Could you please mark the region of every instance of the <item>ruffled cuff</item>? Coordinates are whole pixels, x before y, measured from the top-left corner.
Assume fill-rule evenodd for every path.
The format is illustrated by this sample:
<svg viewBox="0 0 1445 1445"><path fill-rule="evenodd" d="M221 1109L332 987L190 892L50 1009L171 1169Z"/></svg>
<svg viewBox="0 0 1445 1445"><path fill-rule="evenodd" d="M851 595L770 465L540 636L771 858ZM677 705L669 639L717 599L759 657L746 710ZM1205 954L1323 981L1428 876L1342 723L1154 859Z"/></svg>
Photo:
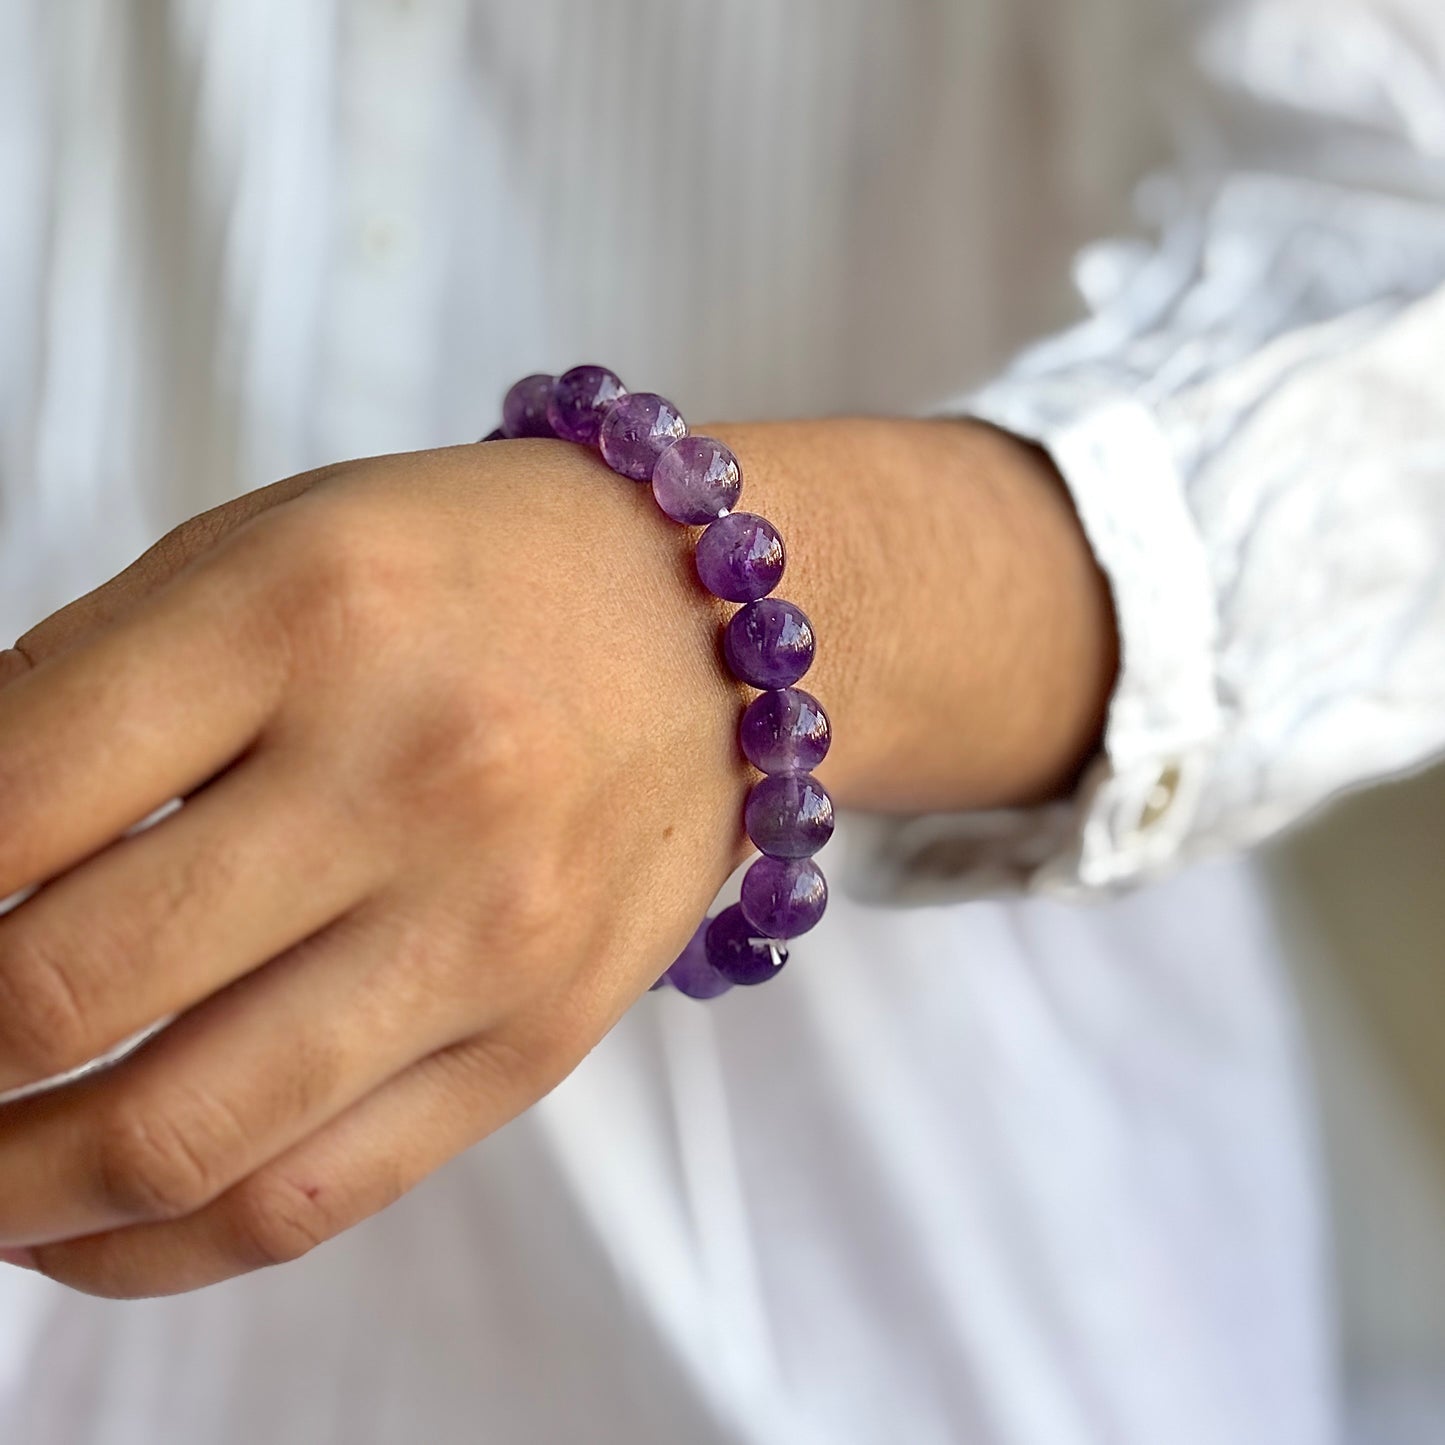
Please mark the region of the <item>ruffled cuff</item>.
<svg viewBox="0 0 1445 1445"><path fill-rule="evenodd" d="M951 408L1039 444L1049 453L1072 495L1082 526L1112 589L1120 636L1120 673L1108 713L1103 747L1071 799L1039 808L895 818L854 816L849 823L842 884L852 895L881 901L926 902L1024 889L1069 895L1104 891L1165 870L1189 833L1220 734L1221 719L1215 684L1216 608L1208 561L1165 435L1150 412L1130 396L1103 395L1080 401L1077 379L1003 380Z"/></svg>

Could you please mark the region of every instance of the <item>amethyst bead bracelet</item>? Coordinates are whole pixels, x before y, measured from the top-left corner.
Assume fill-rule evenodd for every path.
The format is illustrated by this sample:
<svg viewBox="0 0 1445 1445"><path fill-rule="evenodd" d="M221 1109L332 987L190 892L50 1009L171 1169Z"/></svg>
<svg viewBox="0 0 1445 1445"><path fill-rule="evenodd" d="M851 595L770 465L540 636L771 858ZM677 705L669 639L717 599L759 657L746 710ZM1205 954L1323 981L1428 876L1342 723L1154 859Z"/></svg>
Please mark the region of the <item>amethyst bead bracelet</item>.
<svg viewBox="0 0 1445 1445"><path fill-rule="evenodd" d="M743 914L759 933L771 937L794 938L809 930L821 919L827 903L827 884L822 872L811 859L781 859L763 856L751 866L744 878L739 905Z"/></svg>
<svg viewBox="0 0 1445 1445"><path fill-rule="evenodd" d="M545 412L551 435L563 440L589 445L596 445L604 416L613 402L625 394L625 389L616 374L602 367L583 365L572 369L553 380L549 378L550 392ZM528 378L516 384L508 394L508 401L516 390L536 378Z"/></svg>
<svg viewBox="0 0 1445 1445"><path fill-rule="evenodd" d="M612 469L636 481L650 481L656 462L666 449L685 435L686 427L681 415L669 401L655 393L630 393L619 398L606 410L599 433L598 443L603 459Z"/></svg>
<svg viewBox="0 0 1445 1445"><path fill-rule="evenodd" d="M773 591L783 575L785 553L781 537L775 528L763 518L749 513L732 512L710 523L697 542L695 560L698 576L707 590L723 600L745 603L755 601Z"/></svg>
<svg viewBox="0 0 1445 1445"><path fill-rule="evenodd" d="M762 693L744 711L740 728L740 742L746 758L762 773L811 772L826 756L831 740L828 719L817 699L800 688L788 687Z"/></svg>
<svg viewBox="0 0 1445 1445"><path fill-rule="evenodd" d="M727 447L708 438L686 435L665 450L654 467L651 484L655 499L664 512L675 521L688 525L705 525L726 516L736 504L741 492L741 472L735 457Z"/></svg>
<svg viewBox="0 0 1445 1445"><path fill-rule="evenodd" d="M742 604L724 626L723 655L734 677L760 691L743 712L738 738L746 759L764 775L748 794L743 814L748 837L761 852L743 878L740 901L701 924L682 953L653 987L671 986L688 997L704 999L773 978L788 958L785 942L814 928L825 911L829 890L812 856L829 840L835 826L832 799L811 772L827 755L831 739L828 717L815 697L795 686L813 662L816 644L812 626L800 607L772 596L784 574L787 552L778 530L762 516L734 510L743 490L738 458L718 440L689 434L680 410L660 394L628 391L615 372L584 364L555 377L536 373L514 384L503 401L502 426L484 440L547 436L597 448L609 468L638 483L648 483L665 515L684 525L704 527L694 550L697 575L704 588L719 599Z"/></svg>

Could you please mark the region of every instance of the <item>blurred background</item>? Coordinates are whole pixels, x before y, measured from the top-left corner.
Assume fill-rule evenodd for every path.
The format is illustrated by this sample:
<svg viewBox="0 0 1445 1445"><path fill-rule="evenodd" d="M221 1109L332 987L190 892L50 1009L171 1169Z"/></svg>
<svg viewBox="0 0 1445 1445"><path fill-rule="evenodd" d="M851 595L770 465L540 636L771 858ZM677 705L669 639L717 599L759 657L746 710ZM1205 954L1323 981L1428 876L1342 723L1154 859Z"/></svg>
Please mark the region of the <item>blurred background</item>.
<svg viewBox="0 0 1445 1445"><path fill-rule="evenodd" d="M1374 1445L1432 1445L1445 1437L1445 971L1445 771L1441 768L1349 798L1266 851L1266 864L1280 914L1318 1080L1323 1139L1330 1177L1345 1381L1359 1439Z"/></svg>
<svg viewBox="0 0 1445 1445"><path fill-rule="evenodd" d="M599 58L559 0L473 7L414 0L126 5L0 1L0 196L21 199L0 217L0 375L7 385L1 497L29 528L0 530L0 623L13 634L125 562L167 525L239 491L338 456L466 440L482 431L509 376L599 355L626 372L655 376L715 417L858 409L910 411L998 367L1015 347L1079 314L1068 260L1084 240L1130 229L1129 186L1168 149L1154 115L1179 54L1149 50L1168 0L1060 0L1052 5L801 0L771 13L775 44L753 46L722 4L677 0L666 26ZM1319 1083L1321 1130L1329 1163L1343 1362L1358 1439L1372 1445L1439 1445L1445 1428L1445 769L1349 797L1264 851ZM684 131L634 136L635 174L670 177L680 199L662 218L698 240L681 247L644 228L590 148L589 116L567 108L591 84L626 128L643 62L692 95L675 34L703 35L728 64L730 106L785 79L796 125L770 132L722 125L717 146L689 151ZM466 179L440 183L418 164L439 125L466 139ZM786 209L728 207L750 167L776 174ZM1422 127L1445 114L1424 70L1410 82ZM69 308L40 312L50 250ZM687 325L668 326L658 295L690 297ZM165 323L153 348L118 298ZM852 147L843 118L864 106L870 147ZM577 139L536 187L558 133ZM536 119L537 96L564 109L565 126ZM448 285L462 267L475 283L465 294ZM44 408L26 389L44 369Z"/></svg>

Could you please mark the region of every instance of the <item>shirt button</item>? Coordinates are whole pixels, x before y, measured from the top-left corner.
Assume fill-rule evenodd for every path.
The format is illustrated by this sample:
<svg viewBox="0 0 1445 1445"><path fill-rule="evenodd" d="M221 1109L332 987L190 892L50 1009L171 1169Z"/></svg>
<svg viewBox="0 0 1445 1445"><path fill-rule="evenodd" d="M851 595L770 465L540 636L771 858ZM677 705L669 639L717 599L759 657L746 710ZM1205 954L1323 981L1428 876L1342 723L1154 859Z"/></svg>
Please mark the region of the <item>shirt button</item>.
<svg viewBox="0 0 1445 1445"><path fill-rule="evenodd" d="M1180 767L1176 764L1170 764L1162 768L1157 779L1145 799L1139 815L1137 827L1142 831L1151 828L1160 821L1172 804L1177 794L1181 778Z"/></svg>

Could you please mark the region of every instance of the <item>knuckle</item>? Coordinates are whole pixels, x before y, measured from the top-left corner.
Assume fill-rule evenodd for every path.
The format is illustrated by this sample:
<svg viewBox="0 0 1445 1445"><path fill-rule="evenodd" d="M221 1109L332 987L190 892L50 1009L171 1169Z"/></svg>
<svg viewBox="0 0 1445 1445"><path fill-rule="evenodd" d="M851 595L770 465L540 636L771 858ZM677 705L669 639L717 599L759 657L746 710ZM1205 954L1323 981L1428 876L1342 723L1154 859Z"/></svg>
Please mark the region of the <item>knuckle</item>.
<svg viewBox="0 0 1445 1445"><path fill-rule="evenodd" d="M557 1085L575 1066L586 1049L574 1054L567 1031L548 1028L545 1032L531 1029L513 1036L499 1032L470 1039L434 1056L434 1064L441 1070L451 1093L460 1108L475 1108L478 1100L503 1105L509 1116L519 1114Z"/></svg>
<svg viewBox="0 0 1445 1445"><path fill-rule="evenodd" d="M173 575L194 558L214 545L228 530L228 506L214 508L183 521L157 540L128 571L164 575Z"/></svg>
<svg viewBox="0 0 1445 1445"><path fill-rule="evenodd" d="M427 1065L438 1079L449 1107L466 1116L477 1114L490 1119L504 1100L508 1110L520 1114L535 1093L530 1081L537 1064L529 1051L512 1045L494 1036L477 1036L434 1054Z"/></svg>
<svg viewBox="0 0 1445 1445"><path fill-rule="evenodd" d="M496 809L520 794L535 791L535 781L530 772L531 745L522 728L499 707L463 688L434 701L411 753L416 767L438 792L456 799L466 809Z"/></svg>
<svg viewBox="0 0 1445 1445"><path fill-rule="evenodd" d="M494 705L486 690L467 679L434 678L422 687L387 753L378 760L381 789L388 796L402 796L429 815L453 822L474 834L479 827L489 831L513 823L524 837L550 808L555 795L540 772L547 766L537 755L547 750L535 728L530 733L514 715L513 704Z"/></svg>
<svg viewBox="0 0 1445 1445"><path fill-rule="evenodd" d="M72 957L26 933L14 932L0 949L0 1037L4 1048L18 1064L42 1078L81 1064L103 1047L106 1041L96 1039L79 979L80 971Z"/></svg>
<svg viewBox="0 0 1445 1445"><path fill-rule="evenodd" d="M379 631L396 626L400 599L410 587L412 569L406 548L392 528L382 527L367 508L336 499L311 498L274 519L282 576L273 594L287 623L316 634L318 642L328 646L359 636L373 640Z"/></svg>
<svg viewBox="0 0 1445 1445"><path fill-rule="evenodd" d="M197 1211L220 1193L225 1182L219 1161L226 1156L215 1140L220 1129L196 1125L190 1118L183 1122L163 1108L144 1106L133 1100L115 1108L99 1127L95 1144L96 1170L103 1201L123 1218L146 1220L175 1219ZM233 1125L222 1125L228 1135L236 1133ZM216 1117L225 1118L224 1110L217 1110Z"/></svg>
<svg viewBox="0 0 1445 1445"><path fill-rule="evenodd" d="M575 916L575 896L561 867L547 867L547 855L539 853L520 866L501 871L492 894L493 926L497 935L496 942L509 956L524 959L553 956L564 941L561 935L565 926Z"/></svg>
<svg viewBox="0 0 1445 1445"><path fill-rule="evenodd" d="M493 1036L478 1044L474 1061L475 1067L500 1091L514 1093L523 1099L531 1099L550 1087L554 1068L551 1048L538 1039L510 1040L502 1036Z"/></svg>
<svg viewBox="0 0 1445 1445"><path fill-rule="evenodd" d="M238 1252L246 1268L266 1267L292 1262L327 1240L340 1229L320 1202L321 1192L295 1183L279 1172L269 1172L255 1176L233 1194L233 1224Z"/></svg>
<svg viewBox="0 0 1445 1445"><path fill-rule="evenodd" d="M186 954L218 899L223 899L240 885L246 862L234 839L226 832L195 829L182 853L168 859L166 868L151 868L128 881L127 896L110 909L104 920L93 919L88 926L87 953L94 959L93 974L114 984L147 976L148 964Z"/></svg>
<svg viewBox="0 0 1445 1445"><path fill-rule="evenodd" d="M22 637L11 647L0 652L0 687L32 670L34 666L34 660L27 646L27 637Z"/></svg>

